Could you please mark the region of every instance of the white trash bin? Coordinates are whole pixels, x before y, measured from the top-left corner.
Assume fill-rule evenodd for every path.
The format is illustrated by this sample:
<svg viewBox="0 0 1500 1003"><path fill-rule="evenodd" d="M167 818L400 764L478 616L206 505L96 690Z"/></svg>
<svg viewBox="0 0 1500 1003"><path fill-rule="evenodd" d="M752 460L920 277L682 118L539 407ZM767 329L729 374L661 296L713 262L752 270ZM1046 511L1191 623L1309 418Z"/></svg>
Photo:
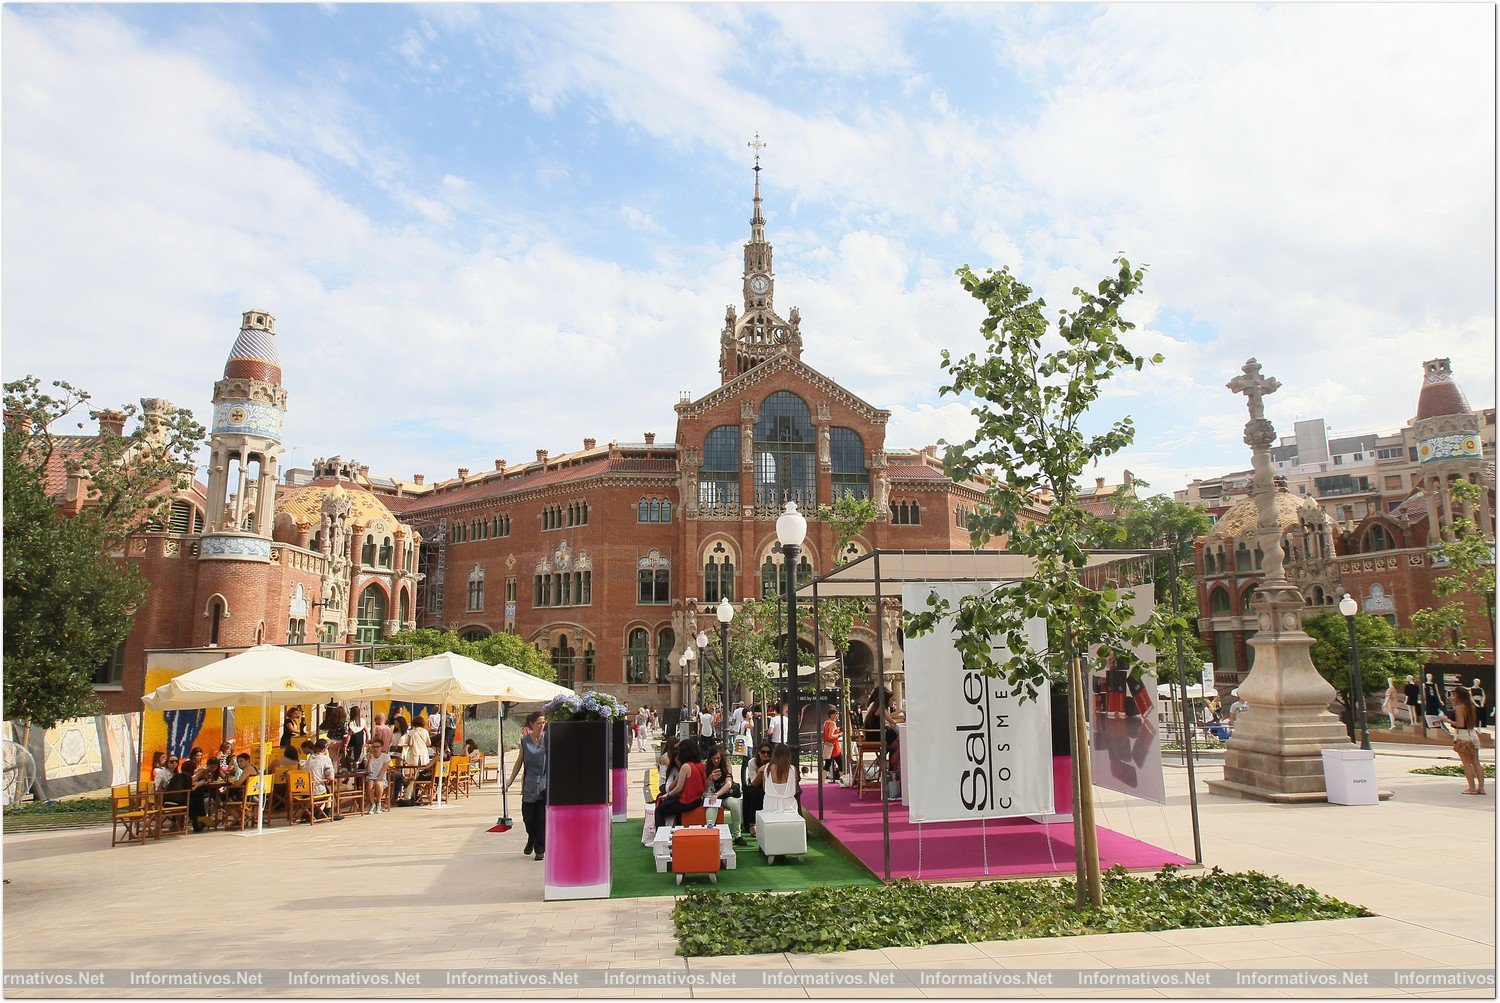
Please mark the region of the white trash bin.
<svg viewBox="0 0 1500 1003"><path fill-rule="evenodd" d="M1344 805L1374 805L1379 803L1378 788L1375 772L1375 762L1374 751L1356 749L1323 749L1322 754L1328 803Z"/></svg>

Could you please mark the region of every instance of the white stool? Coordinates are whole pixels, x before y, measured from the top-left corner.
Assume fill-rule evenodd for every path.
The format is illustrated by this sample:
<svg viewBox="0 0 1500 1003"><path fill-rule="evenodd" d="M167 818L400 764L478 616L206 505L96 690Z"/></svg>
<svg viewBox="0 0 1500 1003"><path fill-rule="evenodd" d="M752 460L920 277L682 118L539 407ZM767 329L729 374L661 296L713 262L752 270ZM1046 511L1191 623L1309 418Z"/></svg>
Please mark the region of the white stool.
<svg viewBox="0 0 1500 1003"><path fill-rule="evenodd" d="M768 860L778 856L797 856L799 861L804 859L807 851L807 837L806 822L798 812L773 812L760 811L756 817L756 839L759 847Z"/></svg>

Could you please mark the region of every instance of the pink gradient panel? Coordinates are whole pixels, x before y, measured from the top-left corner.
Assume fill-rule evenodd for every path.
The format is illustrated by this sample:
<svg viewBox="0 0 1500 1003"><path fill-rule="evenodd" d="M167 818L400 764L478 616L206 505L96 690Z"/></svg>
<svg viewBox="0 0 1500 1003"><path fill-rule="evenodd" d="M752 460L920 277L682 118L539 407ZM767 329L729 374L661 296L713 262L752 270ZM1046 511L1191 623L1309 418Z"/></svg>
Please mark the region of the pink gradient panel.
<svg viewBox="0 0 1500 1003"><path fill-rule="evenodd" d="M607 883L611 880L609 831L611 822L609 804L550 806L546 809L547 852L545 858L545 884L554 887L589 886Z"/></svg>
<svg viewBox="0 0 1500 1003"><path fill-rule="evenodd" d="M617 768L612 771L612 803L615 815L622 817L627 813L628 793L628 770Z"/></svg>
<svg viewBox="0 0 1500 1003"><path fill-rule="evenodd" d="M1055 803L1054 814L1070 814L1073 809L1073 781L1072 760L1070 756L1053 756L1053 782Z"/></svg>

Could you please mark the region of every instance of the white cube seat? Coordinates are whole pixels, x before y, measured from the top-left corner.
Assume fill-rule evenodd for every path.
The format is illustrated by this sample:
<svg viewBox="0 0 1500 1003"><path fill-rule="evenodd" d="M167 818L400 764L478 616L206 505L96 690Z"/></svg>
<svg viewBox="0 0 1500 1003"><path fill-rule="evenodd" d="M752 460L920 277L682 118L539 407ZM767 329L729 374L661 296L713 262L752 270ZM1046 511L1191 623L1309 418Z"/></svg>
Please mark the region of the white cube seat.
<svg viewBox="0 0 1500 1003"><path fill-rule="evenodd" d="M793 855L804 856L807 850L807 835L806 822L798 812L771 812L761 811L756 814L756 840L761 851L768 858Z"/></svg>

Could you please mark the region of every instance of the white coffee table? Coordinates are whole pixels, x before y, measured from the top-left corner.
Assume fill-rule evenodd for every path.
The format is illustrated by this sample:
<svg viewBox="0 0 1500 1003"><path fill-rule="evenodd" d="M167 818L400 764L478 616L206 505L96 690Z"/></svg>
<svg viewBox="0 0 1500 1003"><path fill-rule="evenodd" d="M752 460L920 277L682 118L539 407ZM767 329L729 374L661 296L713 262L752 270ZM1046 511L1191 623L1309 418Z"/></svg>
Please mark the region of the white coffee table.
<svg viewBox="0 0 1500 1003"><path fill-rule="evenodd" d="M660 873L665 873L671 868L671 846L672 832L679 827L665 826L657 829L652 848L656 869ZM725 870L736 870L737 860L728 824L720 824L713 827L719 832L721 867Z"/></svg>

